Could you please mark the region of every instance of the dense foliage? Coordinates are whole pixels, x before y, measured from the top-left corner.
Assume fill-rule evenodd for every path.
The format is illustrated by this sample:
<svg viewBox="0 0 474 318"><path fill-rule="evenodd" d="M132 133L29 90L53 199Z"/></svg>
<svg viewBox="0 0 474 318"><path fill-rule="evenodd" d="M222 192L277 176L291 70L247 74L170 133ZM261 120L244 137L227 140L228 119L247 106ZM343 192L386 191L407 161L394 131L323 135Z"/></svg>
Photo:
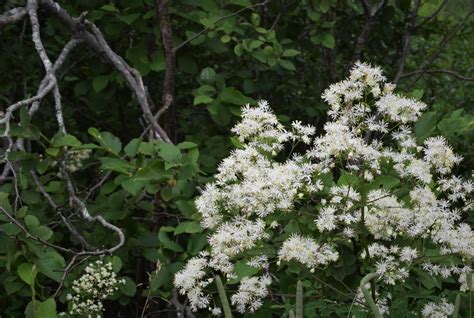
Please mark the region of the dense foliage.
<svg viewBox="0 0 474 318"><path fill-rule="evenodd" d="M427 106L413 125L415 145L440 144L433 136L441 135L465 159L449 168L452 174L468 179L472 174L474 130L474 60L474 10L468 1L412 0L364 1L341 0L261 1L239 0L121 1L58 1L61 9L77 19L74 25L63 18L52 0L39 0L37 11L42 42L53 64L72 36L80 40L59 69L54 69L62 102L60 117L54 92L16 108L6 122L9 106L36 95L47 72L38 42L31 41L33 20L27 14L10 24L2 13L29 5L31 9L36 1L13 0L0 3L0 93L2 141L0 188L0 315L4 317L53 317L62 312L87 313L72 306L91 300L85 309L104 308L103 316L124 317L209 316L208 310L192 313L192 304L174 285L175 274L195 262L214 249L209 222L203 221L203 206L195 208L206 194L221 161L235 148L242 150L248 140L240 126L243 104L257 105L257 100L268 100L279 123L276 132L299 120L315 128L295 125L307 135L324 136L331 98L320 98L325 89L347 77L354 63L360 59L382 67L388 82L394 82L406 98L421 99ZM316 261L307 269L295 263L270 264L280 275L271 278L270 294L250 317L288 316L293 309L301 315L299 299L304 299L304 317L371 316L364 297L357 294L361 279L373 270L359 250L369 246L357 241L324 246L329 267L312 271ZM470 317L472 310L468 269L451 277L441 270L469 265L473 253L442 256L426 242L425 250L440 268L428 271L410 267L407 282L377 291L378 282L371 280L372 297L383 299L391 317L415 317L430 302L449 311L458 298L461 317ZM321 208L318 194L312 198L308 188L301 192L306 203L284 207L291 210L276 220L267 220L276 241L265 246L265 254L276 257L284 239L300 239L324 226L305 215ZM170 139L165 141L144 114L142 104L131 91L129 83L107 54L84 40L84 34L96 34L94 24L123 62L138 70L147 88L149 106ZM234 273L223 280L235 315L247 304L231 298L243 281L264 294L270 278L262 275L259 281L249 278L262 270L237 258ZM375 176L366 188L398 189L397 199L408 198L415 185L383 165L381 177ZM345 167L325 172L323 184L344 187L351 183L362 186L360 177ZM303 142L288 148L268 149L279 163L306 149ZM279 167L277 175L286 178L281 190L290 190L300 175L294 166ZM472 210L465 209L456 222L473 226ZM217 307L223 307L216 285L206 283ZM381 235L368 224L368 240L385 244ZM322 232L331 244L347 238ZM257 179L270 183L277 181L262 174ZM437 192L431 180L417 178ZM82 292L94 285L99 294ZM317 243L308 240L305 244L310 250ZM292 259L282 252L281 261ZM250 209L251 201L239 209ZM293 192L292 200L303 199ZM334 139L344 132L336 129Z"/></svg>

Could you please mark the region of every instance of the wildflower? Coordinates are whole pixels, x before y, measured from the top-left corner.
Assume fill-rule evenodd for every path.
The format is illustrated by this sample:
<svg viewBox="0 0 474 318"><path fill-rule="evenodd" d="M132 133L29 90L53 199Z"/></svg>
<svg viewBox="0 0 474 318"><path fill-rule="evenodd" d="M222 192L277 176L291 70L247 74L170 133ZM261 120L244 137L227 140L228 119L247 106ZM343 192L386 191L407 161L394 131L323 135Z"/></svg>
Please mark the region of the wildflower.
<svg viewBox="0 0 474 318"><path fill-rule="evenodd" d="M103 264L103 262L99 260L86 266L83 275L72 283L72 288L76 295L67 294L66 299L71 302L71 315L89 315L96 314L104 310L103 301L114 293L118 289L120 284L124 284L125 280L118 280L110 262Z"/></svg>
<svg viewBox="0 0 474 318"><path fill-rule="evenodd" d="M454 305L447 302L447 301L444 297L441 302L442 303L438 303L430 302L426 304L425 305L422 310L422 316L425 318L446 318L454 313Z"/></svg>
<svg viewBox="0 0 474 318"><path fill-rule="evenodd" d="M244 277L240 283L238 290L235 294L231 296L231 303L236 306L237 310L241 313L248 311L253 312L262 306L262 299L268 295L268 287L271 283L271 279L269 275L265 275L260 277Z"/></svg>

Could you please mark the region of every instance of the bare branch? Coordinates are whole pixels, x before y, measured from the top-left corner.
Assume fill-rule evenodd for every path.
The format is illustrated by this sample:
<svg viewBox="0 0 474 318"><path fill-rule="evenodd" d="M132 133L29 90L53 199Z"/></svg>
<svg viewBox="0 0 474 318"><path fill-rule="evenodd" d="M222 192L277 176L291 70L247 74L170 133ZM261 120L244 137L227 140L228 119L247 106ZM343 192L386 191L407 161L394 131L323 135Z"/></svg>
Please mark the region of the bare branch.
<svg viewBox="0 0 474 318"><path fill-rule="evenodd" d="M271 0L267 0L260 3L255 4L247 7L245 7L235 12L221 17L215 21L215 25L221 21L234 16L238 15L243 12L247 10L262 6L264 6ZM210 30L210 28L205 28L192 36L178 45L174 48L175 53L180 49L185 46L190 42L194 40L203 34ZM381 0L384 1L386 0Z"/></svg>
<svg viewBox="0 0 474 318"><path fill-rule="evenodd" d="M377 17L381 10L386 4L386 0L382 0L378 3L372 7L368 4L367 0L363 0L362 3L364 8L364 12L366 17L366 21L361 32L356 41L356 44L352 58L349 64L349 68L358 60L361 58L362 51L365 47L371 30L373 26L377 20Z"/></svg>
<svg viewBox="0 0 474 318"><path fill-rule="evenodd" d="M25 235L27 238L32 239L40 243L49 247L51 247L60 251L70 253L74 253L72 250L56 245L40 238L31 234L24 226L9 213L2 207L0 207L0 211L7 216L10 221L14 223Z"/></svg>
<svg viewBox="0 0 474 318"><path fill-rule="evenodd" d="M461 74L455 71L446 69L432 69L430 70L419 70L407 73L402 75L401 77L402 79L408 77L415 75L420 74L426 73L431 75L437 73L441 73L449 75L464 81L474 81L474 77L468 77Z"/></svg>
<svg viewBox="0 0 474 318"><path fill-rule="evenodd" d="M27 10L23 7L17 7L0 14L0 29L5 25L19 21L26 17L27 13Z"/></svg>
<svg viewBox="0 0 474 318"><path fill-rule="evenodd" d="M149 105L145 87L142 79L139 73L131 67L118 55L111 49L99 29L92 23L86 20L82 21L85 17L74 18L70 16L68 12L61 8L58 3L51 0L40 0L41 5L55 15L74 32L78 32L87 44L96 52L104 55L109 62L122 74L126 80L128 85L134 94L147 120L158 135L166 142L171 143L171 140L163 129L154 118ZM92 31L87 32L86 27Z"/></svg>
<svg viewBox="0 0 474 318"><path fill-rule="evenodd" d="M170 107L173 102L174 98L175 65L175 52L172 39L172 32L167 0L157 0L160 23L160 31L164 49L166 69L165 70L165 75L162 94L162 106L155 116L156 120Z"/></svg>
<svg viewBox="0 0 474 318"><path fill-rule="evenodd" d="M431 57L415 78L409 85L410 87L414 85L423 75L431 66L434 62L440 55L448 43L451 38L458 32L470 17L474 14L474 10L471 10L459 23L449 34L445 35L438 45L438 49L437 50Z"/></svg>
<svg viewBox="0 0 474 318"><path fill-rule="evenodd" d="M414 27L415 30L420 28L430 21L439 14L445 5L447 4L448 0L444 0L436 10L431 15L427 17L419 24L415 26Z"/></svg>
<svg viewBox="0 0 474 318"><path fill-rule="evenodd" d="M411 36L416 24L417 17L420 6L421 0L416 0L415 4L415 8L413 10L411 14L410 21L406 25L405 30L402 41L403 47L401 56L398 70L396 75L393 81L393 83L397 84L402 76L410 48Z"/></svg>

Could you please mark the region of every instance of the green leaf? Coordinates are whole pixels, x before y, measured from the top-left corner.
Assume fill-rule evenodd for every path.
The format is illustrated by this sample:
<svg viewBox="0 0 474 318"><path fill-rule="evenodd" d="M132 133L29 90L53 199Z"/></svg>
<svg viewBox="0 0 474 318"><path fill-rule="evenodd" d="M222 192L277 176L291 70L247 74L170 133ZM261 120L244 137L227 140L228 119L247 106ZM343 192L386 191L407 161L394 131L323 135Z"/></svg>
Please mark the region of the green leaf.
<svg viewBox="0 0 474 318"><path fill-rule="evenodd" d="M57 317L56 304L54 298L50 298L43 302L40 302L37 308L37 318L53 318Z"/></svg>
<svg viewBox="0 0 474 318"><path fill-rule="evenodd" d="M27 215L24 220L26 225L29 230L33 229L39 226L40 222L39 221L35 216L31 215Z"/></svg>
<svg viewBox="0 0 474 318"><path fill-rule="evenodd" d="M182 157L180 150L175 146L175 145L163 142L160 142L158 150L158 153L162 159L163 158L166 161L172 163L176 163L180 161Z"/></svg>
<svg viewBox="0 0 474 318"><path fill-rule="evenodd" d="M151 55L151 59L149 63L148 64L150 68L152 71L159 72L165 70L166 68L165 60L164 55L161 51L156 51Z"/></svg>
<svg viewBox="0 0 474 318"><path fill-rule="evenodd" d="M194 221L185 221L181 223L175 228L174 234L176 235L184 233L190 233L190 234L194 233L198 233L203 231L203 229L199 223Z"/></svg>
<svg viewBox="0 0 474 318"><path fill-rule="evenodd" d="M323 46L324 46L328 48L333 49L335 46L335 39L332 34L329 33L325 33L322 38L322 42Z"/></svg>
<svg viewBox="0 0 474 318"><path fill-rule="evenodd" d="M286 69L291 71L295 71L296 69L293 63L289 61L285 60L280 60L279 63L279 65Z"/></svg>
<svg viewBox="0 0 474 318"><path fill-rule="evenodd" d="M436 112L425 112L416 123L415 126L415 134L418 140L422 141L424 140L431 135L431 133L435 130L437 121L437 116Z"/></svg>
<svg viewBox="0 0 474 318"><path fill-rule="evenodd" d="M128 157L132 158L136 156L137 153L142 139L140 138L134 138L125 146L124 150Z"/></svg>
<svg viewBox="0 0 474 318"><path fill-rule="evenodd" d="M211 67L206 67L201 71L200 78L201 81L207 84L213 84L216 79L216 74L215 70Z"/></svg>
<svg viewBox="0 0 474 318"><path fill-rule="evenodd" d="M319 3L319 7L322 13L327 13L329 11L330 5L330 1L332 0L321 0L320 5Z"/></svg>
<svg viewBox="0 0 474 318"><path fill-rule="evenodd" d="M234 46L234 52L236 56L240 57L243 53L243 48L241 44L238 44Z"/></svg>
<svg viewBox="0 0 474 318"><path fill-rule="evenodd" d="M136 285L132 279L126 276L121 278L125 280L125 284L120 284L120 286L119 288L122 293L127 296L131 297L135 296L136 292Z"/></svg>
<svg viewBox="0 0 474 318"><path fill-rule="evenodd" d="M130 178L132 179L127 179L127 180L121 183L121 185L123 188L125 190L134 196L135 196L144 188L145 184L144 182L138 181L134 179L136 178Z"/></svg>
<svg viewBox="0 0 474 318"><path fill-rule="evenodd" d="M198 146L196 143L188 141L185 141L178 144L177 143L177 148L180 148L178 149L183 150L195 148Z"/></svg>
<svg viewBox="0 0 474 318"><path fill-rule="evenodd" d="M225 102L241 106L247 103L254 103L255 101L251 98L245 96L238 90L234 87L225 87L219 94L220 99Z"/></svg>
<svg viewBox="0 0 474 318"><path fill-rule="evenodd" d="M103 75L95 77L92 83L93 88L95 92L99 93L101 91L106 88L109 82L109 76L107 75Z"/></svg>
<svg viewBox="0 0 474 318"><path fill-rule="evenodd" d="M297 50L293 49L285 49L287 50L283 51L282 56L285 57L292 57L300 54L301 52Z"/></svg>
<svg viewBox="0 0 474 318"><path fill-rule="evenodd" d="M61 281L65 265L65 261L63 257L55 251L52 250L48 250L37 253L39 258L36 262L38 272L52 279L57 282Z"/></svg>
<svg viewBox="0 0 474 318"><path fill-rule="evenodd" d="M135 167L129 163L120 159L108 157L103 157L98 159L101 161L101 169L108 170L110 170L122 173L127 175L131 172L129 171L135 168Z"/></svg>
<svg viewBox="0 0 474 318"><path fill-rule="evenodd" d="M36 269L35 265L34 265L30 263L23 263L17 268L17 272L20 277L23 281L29 285L32 285L35 278L37 272Z"/></svg>
<svg viewBox="0 0 474 318"><path fill-rule="evenodd" d="M160 231L158 235L158 238L164 248L177 252L183 252L184 250L179 244L175 242L170 240L168 236L163 229L160 229Z"/></svg>
<svg viewBox="0 0 474 318"><path fill-rule="evenodd" d="M117 154L121 151L122 147L122 145L120 139L109 132L100 132L96 138L99 142L106 150L115 154Z"/></svg>
<svg viewBox="0 0 474 318"><path fill-rule="evenodd" d="M221 40L221 42L225 44L226 43L230 42L231 41L231 37L229 35L225 35L223 36L222 36L220 40Z"/></svg>
<svg viewBox="0 0 474 318"><path fill-rule="evenodd" d="M140 13L134 13L123 16L118 16L118 19L130 25L140 17Z"/></svg>
<svg viewBox="0 0 474 318"><path fill-rule="evenodd" d="M52 145L55 147L59 147L68 146L76 147L81 145L81 143L75 136L68 134L57 134L53 139Z"/></svg>
<svg viewBox="0 0 474 318"><path fill-rule="evenodd" d="M194 98L193 105L206 104L208 104L214 101L215 100L211 97L203 95L199 95L201 96L197 96Z"/></svg>
<svg viewBox="0 0 474 318"><path fill-rule="evenodd" d="M121 258L117 256L113 256L112 258L111 256L111 261L114 273L118 273L122 267L122 262Z"/></svg>
<svg viewBox="0 0 474 318"><path fill-rule="evenodd" d="M188 241L187 249L186 250L188 254L193 255L197 255L200 251L204 249L207 244L207 235L205 234L195 234L191 236L191 237Z"/></svg>

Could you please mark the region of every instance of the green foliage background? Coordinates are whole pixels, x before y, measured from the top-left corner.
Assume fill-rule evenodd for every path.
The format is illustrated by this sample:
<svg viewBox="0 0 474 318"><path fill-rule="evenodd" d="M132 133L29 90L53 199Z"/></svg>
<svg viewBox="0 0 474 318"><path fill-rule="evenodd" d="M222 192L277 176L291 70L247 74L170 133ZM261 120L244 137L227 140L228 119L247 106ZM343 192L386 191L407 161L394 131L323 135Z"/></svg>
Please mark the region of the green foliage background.
<svg viewBox="0 0 474 318"><path fill-rule="evenodd" d="M142 112L120 74L84 45L74 51L58 74L68 135L57 135L52 97L45 98L36 116L30 121L24 110L16 113L12 136L27 140L28 150L11 152L8 159L16 166L14 177L3 181L0 187L0 205L37 237L68 248L80 248L79 243L61 223L60 213L68 216L86 240L96 247L112 246L118 239L102 226L85 223L69 205L65 183L58 174L57 161L66 147L70 150L91 149L92 155L73 176L79 195L88 197L86 202L92 214L99 214L125 231L126 246L106 258L127 282L106 305L106 316L140 317L146 297L153 298L146 311L150 317L174 317L172 276L189 259L205 247L207 236L200 226L193 202L198 190L212 175L218 163L238 142L230 136L230 128L239 118L241 105L267 99L283 122L298 119L322 129L327 108L319 98L324 89L347 75L358 38L366 19L361 1L351 0L278 0L261 3L249 0L178 0L169 2L176 58L175 102L160 121L177 145L166 144L143 135ZM429 18L443 2L438 0L422 0L417 16L418 27L413 30L408 58L399 86L429 104L429 109L417 126L417 137L421 140L433 134L443 134L465 159L456 173L468 176L472 174L474 129L474 18L468 14L474 9L468 1L449 1L435 17ZM75 267L67 277L58 298L52 299L71 256L30 239L4 215L0 214L0 315L7 317L51 317L66 309L66 296L85 263ZM156 105L161 99L165 63L156 4L153 0L116 1L74 0L59 3L75 17L88 10L87 18L98 26L113 49L141 73ZM34 52L28 20L0 28L0 104L2 108L35 93L43 74L41 62ZM394 78L402 58L403 38L416 1L389 0L374 22L360 58L383 67L389 80ZM305 283L305 317L338 317L347 315L352 301L324 285L307 279ZM391 317L411 317L415 297L436 298L457 286L453 282L443 282L421 274L407 284L406 298L394 300ZM50 56L57 56L71 33L52 14L39 10L43 40ZM336 269L326 272L325 279L338 288L353 286L360 280L356 262L348 251ZM265 304L264 309L253 316L266 317L286 311L295 304L291 298L278 304ZM37 172L45 189L60 206L55 212L43 198L29 172L32 168ZM295 294L296 282L289 277L278 285L281 294ZM0 2L1 12L26 3L18 0ZM285 234L299 231L290 222L285 228ZM248 275L249 269L242 265L237 274ZM410 73L425 69L429 71L420 77ZM92 189L107 173L107 178L99 188ZM463 76L456 76L439 70L452 70Z"/></svg>

